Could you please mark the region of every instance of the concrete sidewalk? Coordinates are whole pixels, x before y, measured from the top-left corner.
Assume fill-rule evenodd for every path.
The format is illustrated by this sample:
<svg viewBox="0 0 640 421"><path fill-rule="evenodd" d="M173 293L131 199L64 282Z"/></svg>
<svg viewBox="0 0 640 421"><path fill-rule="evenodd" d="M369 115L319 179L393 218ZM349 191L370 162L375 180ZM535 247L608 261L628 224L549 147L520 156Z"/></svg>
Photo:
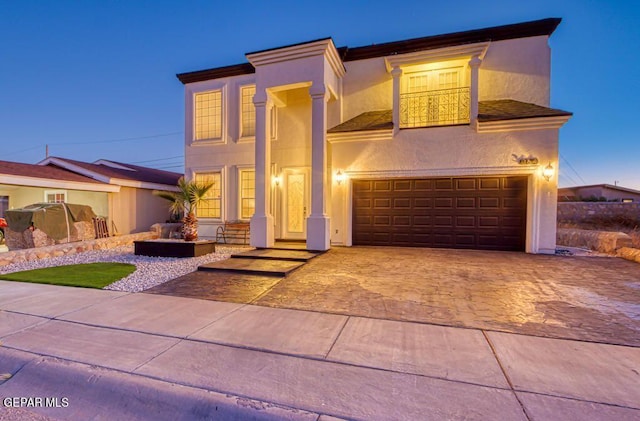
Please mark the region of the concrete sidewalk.
<svg viewBox="0 0 640 421"><path fill-rule="evenodd" d="M265 307L138 293L127 293L0 281L0 372L13 375L0 385L0 419L48 418L55 419L274 419L329 420L337 418L370 420L465 419L545 420L550 419L640 419L640 348L536 337L516 334ZM40 398L52 407L34 407L13 398Z"/></svg>

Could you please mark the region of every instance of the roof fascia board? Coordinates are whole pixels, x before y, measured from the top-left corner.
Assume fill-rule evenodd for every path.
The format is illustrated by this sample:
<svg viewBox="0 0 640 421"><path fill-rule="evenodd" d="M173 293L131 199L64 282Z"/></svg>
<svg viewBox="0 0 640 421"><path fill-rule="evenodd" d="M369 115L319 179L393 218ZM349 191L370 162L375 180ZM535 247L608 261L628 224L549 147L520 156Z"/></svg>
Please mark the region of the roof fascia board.
<svg viewBox="0 0 640 421"><path fill-rule="evenodd" d="M38 165L45 165L52 164L61 167L65 169L85 176L102 182L104 183L111 184L110 178L106 176L79 166L71 163L67 161L53 157L50 157L38 162Z"/></svg>
<svg viewBox="0 0 640 421"><path fill-rule="evenodd" d="M157 183L137 181L133 180L127 180L123 179L113 178L110 183L124 187L140 188L145 189L153 190L172 191L179 191L178 187L174 185L169 185Z"/></svg>
<svg viewBox="0 0 640 421"><path fill-rule="evenodd" d="M554 129L558 129L564 125L572 116L553 116L551 117L540 117L524 118L482 122L477 122L476 131L479 133L488 133L512 131L529 130Z"/></svg>
<svg viewBox="0 0 640 421"><path fill-rule="evenodd" d="M336 132L327 134L327 141L331 143L365 141L376 141L391 140L393 137L393 129L388 129L384 130L364 130L348 132Z"/></svg>
<svg viewBox="0 0 640 421"><path fill-rule="evenodd" d="M88 191L111 192L120 192L120 186L107 184L90 183L86 183L71 181L48 179L10 175L0 175L0 184L5 184L21 186L49 188L64 189Z"/></svg>
<svg viewBox="0 0 640 421"><path fill-rule="evenodd" d="M92 163L95 165L102 165L114 168L135 172L137 170L135 170L131 168L108 160L102 159L101 159L94 162Z"/></svg>
<svg viewBox="0 0 640 421"><path fill-rule="evenodd" d="M489 46L491 42L483 42L478 43L441 48L388 56L384 58L388 73L395 67L399 67L423 63L452 60L468 57L472 57L476 56L483 60Z"/></svg>

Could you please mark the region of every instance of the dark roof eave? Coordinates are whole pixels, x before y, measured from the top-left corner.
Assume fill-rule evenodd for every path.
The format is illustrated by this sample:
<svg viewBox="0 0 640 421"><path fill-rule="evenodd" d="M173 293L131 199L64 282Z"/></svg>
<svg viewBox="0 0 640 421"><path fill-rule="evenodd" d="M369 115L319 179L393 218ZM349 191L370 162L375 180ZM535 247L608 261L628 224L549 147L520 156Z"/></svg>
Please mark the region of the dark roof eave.
<svg viewBox="0 0 640 421"><path fill-rule="evenodd" d="M255 68L249 63L243 63L239 64L192 72L177 74L176 77L184 84L197 82L221 78L255 73Z"/></svg>
<svg viewBox="0 0 640 421"><path fill-rule="evenodd" d="M348 49L343 60L351 61L413 52L488 41L496 41L545 35L550 36L560 23L562 18L548 18L540 20L486 28L418 38Z"/></svg>
<svg viewBox="0 0 640 421"><path fill-rule="evenodd" d="M560 111L557 113L543 114L539 115L521 116L500 116L498 117L478 115L478 122L493 122L498 121L519 120L537 118L560 117L568 117L573 116L573 113L569 112Z"/></svg>

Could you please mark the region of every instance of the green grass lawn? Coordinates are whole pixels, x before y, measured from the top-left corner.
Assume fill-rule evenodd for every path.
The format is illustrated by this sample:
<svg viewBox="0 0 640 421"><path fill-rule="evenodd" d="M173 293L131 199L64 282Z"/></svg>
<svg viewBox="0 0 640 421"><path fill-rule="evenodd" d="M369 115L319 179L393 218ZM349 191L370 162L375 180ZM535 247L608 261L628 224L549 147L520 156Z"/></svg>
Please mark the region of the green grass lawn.
<svg viewBox="0 0 640 421"><path fill-rule="evenodd" d="M0 275L1 280L38 283L68 286L92 288L102 288L129 275L135 271L135 265L122 263L105 262L107 263L96 263L68 265L32 270Z"/></svg>

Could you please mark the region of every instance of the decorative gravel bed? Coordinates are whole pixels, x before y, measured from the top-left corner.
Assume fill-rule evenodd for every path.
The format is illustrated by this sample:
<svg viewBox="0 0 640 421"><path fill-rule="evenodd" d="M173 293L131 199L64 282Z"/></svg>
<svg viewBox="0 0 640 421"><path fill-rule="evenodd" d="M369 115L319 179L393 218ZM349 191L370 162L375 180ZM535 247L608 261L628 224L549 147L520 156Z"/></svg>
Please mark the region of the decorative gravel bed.
<svg viewBox="0 0 640 421"><path fill-rule="evenodd" d="M130 275L104 288L104 289L131 292L139 292L194 271L201 265L226 259L232 254L248 250L248 247L241 247L221 246L217 245L215 253L193 258L173 258L138 256L133 254L133 246L127 246L106 250L90 251L71 255L12 264L0 267L0 274L64 265L99 262L114 262L135 264L137 270Z"/></svg>

